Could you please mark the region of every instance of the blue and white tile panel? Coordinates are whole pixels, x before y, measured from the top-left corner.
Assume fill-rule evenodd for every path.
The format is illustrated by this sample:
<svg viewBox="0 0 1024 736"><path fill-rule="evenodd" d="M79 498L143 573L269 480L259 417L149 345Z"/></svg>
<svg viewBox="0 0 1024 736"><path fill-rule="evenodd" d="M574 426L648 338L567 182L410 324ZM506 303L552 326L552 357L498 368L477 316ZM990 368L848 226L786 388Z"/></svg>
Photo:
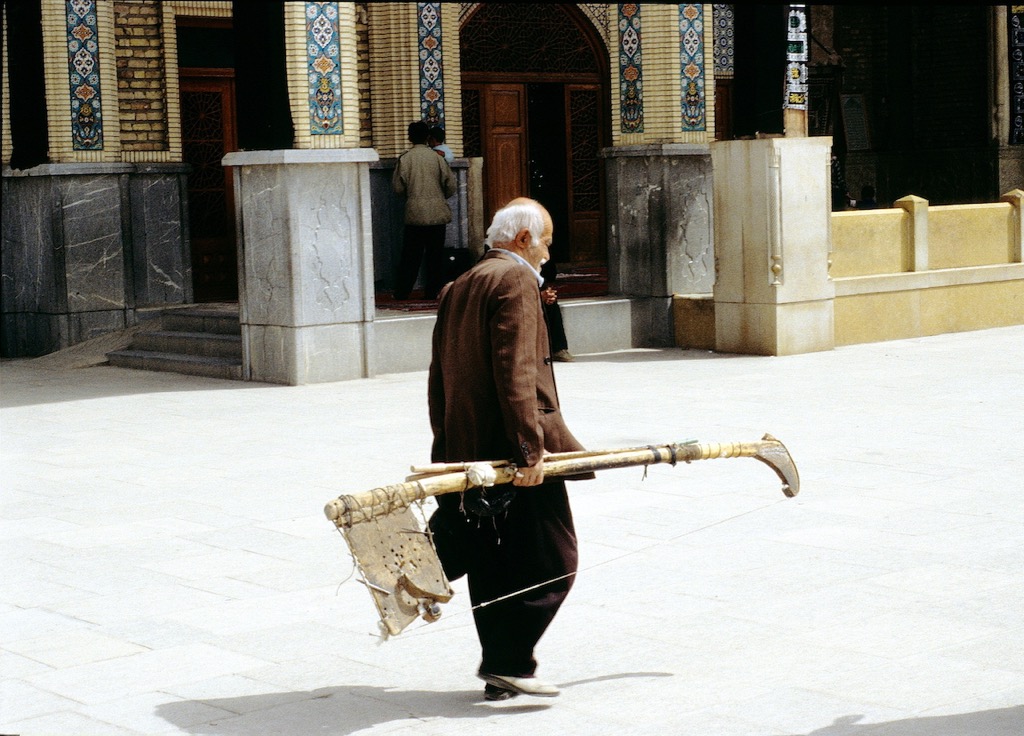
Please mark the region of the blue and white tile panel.
<svg viewBox="0 0 1024 736"><path fill-rule="evenodd" d="M783 107L791 109L808 110L808 39L806 5L789 5L788 24L786 88Z"/></svg>
<svg viewBox="0 0 1024 736"><path fill-rule="evenodd" d="M306 2L305 7L309 109L310 117L310 131L312 135L341 135L344 131L341 111L341 72L339 34L339 11L337 2Z"/></svg>
<svg viewBox="0 0 1024 736"><path fill-rule="evenodd" d="M681 100L681 131L706 131L706 109L704 47L704 4L679 4L679 28Z"/></svg>
<svg viewBox="0 0 1024 736"><path fill-rule="evenodd" d="M420 106L422 119L432 125L443 125L445 113L444 106L444 92L441 17L441 3L417 3L420 80Z"/></svg>
<svg viewBox="0 0 1024 736"><path fill-rule="evenodd" d="M100 87L98 27L94 0L66 0L66 19L73 150L103 150L103 118Z"/></svg>
<svg viewBox="0 0 1024 736"><path fill-rule="evenodd" d="M735 15L734 6L729 4L713 4L713 43L714 73L715 78L733 78L735 71Z"/></svg>
<svg viewBox="0 0 1024 736"><path fill-rule="evenodd" d="M619 62L620 116L620 132L625 133L642 133L644 129L641 22L640 4L618 4L618 40Z"/></svg>

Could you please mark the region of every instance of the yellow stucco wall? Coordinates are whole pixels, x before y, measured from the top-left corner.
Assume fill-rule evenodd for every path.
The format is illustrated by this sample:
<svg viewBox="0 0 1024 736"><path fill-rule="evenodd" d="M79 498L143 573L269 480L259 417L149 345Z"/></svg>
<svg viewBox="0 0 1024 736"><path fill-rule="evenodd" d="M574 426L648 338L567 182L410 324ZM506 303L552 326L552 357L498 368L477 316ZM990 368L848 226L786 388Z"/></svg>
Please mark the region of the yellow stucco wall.
<svg viewBox="0 0 1024 736"><path fill-rule="evenodd" d="M928 207L924 200L925 224L916 247L913 241L912 214L901 207L831 214L832 242L830 278L836 290L833 304L834 344L838 346L1024 324L1024 264L1019 263L1020 217L1020 191L1008 192L1000 203ZM675 340L679 347L714 349L715 303L705 295L675 295L673 301ZM928 269L914 272L914 247L928 252Z"/></svg>
<svg viewBox="0 0 1024 736"><path fill-rule="evenodd" d="M1012 239L1015 231L1015 214L1011 205L1005 202L998 203L936 207L929 208L929 266L935 269L1006 263L1010 260Z"/></svg>
<svg viewBox="0 0 1024 736"><path fill-rule="evenodd" d="M898 272L903 270L907 220L910 216L901 208L835 213L831 215L833 243L832 262L830 273L833 278Z"/></svg>
<svg viewBox="0 0 1024 736"><path fill-rule="evenodd" d="M1024 324L1024 279L903 291L874 293L837 297L835 301L835 342L837 346L908 338Z"/></svg>

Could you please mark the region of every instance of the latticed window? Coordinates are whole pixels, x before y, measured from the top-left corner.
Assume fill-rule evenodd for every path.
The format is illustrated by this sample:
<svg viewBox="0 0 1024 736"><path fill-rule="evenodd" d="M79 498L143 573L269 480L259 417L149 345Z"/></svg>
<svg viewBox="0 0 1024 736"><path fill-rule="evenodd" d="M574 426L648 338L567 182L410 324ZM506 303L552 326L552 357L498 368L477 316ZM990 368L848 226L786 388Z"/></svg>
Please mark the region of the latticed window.
<svg viewBox="0 0 1024 736"><path fill-rule="evenodd" d="M224 153L225 142L223 132L223 104L221 95L217 92L187 91L181 94L184 157L192 166L188 176L189 194L190 225L193 237L213 237L224 234L226 227L225 210L224 171L220 163Z"/></svg>
<svg viewBox="0 0 1024 736"><path fill-rule="evenodd" d="M594 73L594 51L580 34L578 25L570 15L567 9L555 4L539 4L483 3L459 35L462 72L563 73Z"/></svg>
<svg viewBox="0 0 1024 736"><path fill-rule="evenodd" d="M597 128L599 96L597 90L572 90L569 95L572 169L571 174L573 205L576 210L595 211L600 209L599 137Z"/></svg>
<svg viewBox="0 0 1024 736"><path fill-rule="evenodd" d="M480 125L480 94L478 90L472 89L464 89L462 93L464 150L467 157L482 157L482 147Z"/></svg>

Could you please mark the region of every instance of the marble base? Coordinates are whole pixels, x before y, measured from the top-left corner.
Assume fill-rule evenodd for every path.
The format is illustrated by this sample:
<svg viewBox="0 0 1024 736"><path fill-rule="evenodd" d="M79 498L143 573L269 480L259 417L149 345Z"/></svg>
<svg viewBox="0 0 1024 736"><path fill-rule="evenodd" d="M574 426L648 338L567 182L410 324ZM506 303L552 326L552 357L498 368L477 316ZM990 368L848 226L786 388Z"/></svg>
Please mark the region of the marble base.
<svg viewBox="0 0 1024 736"><path fill-rule="evenodd" d="M366 351L364 326L358 323L296 327L265 325L242 325L242 334L247 360L243 367L243 377L248 380L289 385L298 385L346 380L368 376L369 372L365 361Z"/></svg>
<svg viewBox="0 0 1024 736"><path fill-rule="evenodd" d="M716 352L782 356L830 350L835 346L833 300L783 304L743 304L714 302L715 330L715 348Z"/></svg>
<svg viewBox="0 0 1024 736"><path fill-rule="evenodd" d="M5 358L42 355L135 323L135 308L188 303L192 298L189 249L184 234L185 167L180 164L51 164L23 171L4 170L2 183L2 330L0 347Z"/></svg>
<svg viewBox="0 0 1024 736"><path fill-rule="evenodd" d="M243 377L257 381L295 385L360 378L373 374L368 345L374 316L373 257L369 164L378 158L372 149L260 151L227 154L222 163L235 171L236 206L239 212L240 316L243 340Z"/></svg>
<svg viewBox="0 0 1024 736"><path fill-rule="evenodd" d="M714 167L715 245L717 276L714 288L716 351L776 355L832 349L834 345L833 306L835 291L827 269L831 250L830 164L831 139L826 137L773 138L712 143Z"/></svg>
<svg viewBox="0 0 1024 736"><path fill-rule="evenodd" d="M626 146L604 149L608 210L609 292L629 296L669 297L681 293L711 293L714 282L714 266L711 156L709 146L692 144Z"/></svg>

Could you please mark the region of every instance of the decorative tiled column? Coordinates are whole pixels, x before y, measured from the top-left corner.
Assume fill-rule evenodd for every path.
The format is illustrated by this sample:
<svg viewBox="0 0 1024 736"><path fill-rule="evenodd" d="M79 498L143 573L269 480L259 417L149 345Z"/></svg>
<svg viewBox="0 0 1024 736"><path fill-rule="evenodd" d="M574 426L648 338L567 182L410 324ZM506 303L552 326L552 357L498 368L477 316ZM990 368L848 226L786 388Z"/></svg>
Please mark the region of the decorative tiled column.
<svg viewBox="0 0 1024 736"><path fill-rule="evenodd" d="M373 149L341 149L333 150L287 150L233 153L224 157L224 165L235 167L236 206L239 213L240 312L244 352L243 373L247 380L296 385L352 379L374 375L372 342L374 307L369 165L379 157Z"/></svg>
<svg viewBox="0 0 1024 736"><path fill-rule="evenodd" d="M833 349L834 345L833 311L834 287L828 273L831 246L830 169L831 137L785 138L718 142L711 146L714 169L714 226L717 279L714 288L716 351L768 355L786 355Z"/></svg>
<svg viewBox="0 0 1024 736"><path fill-rule="evenodd" d="M714 280L712 233L710 131L707 90L714 82L707 72L712 65L710 7L703 4L618 4L618 119L612 134L616 145L604 150L608 224L609 292L632 297L634 345L663 346L675 344L672 305L673 295L710 294Z"/></svg>

